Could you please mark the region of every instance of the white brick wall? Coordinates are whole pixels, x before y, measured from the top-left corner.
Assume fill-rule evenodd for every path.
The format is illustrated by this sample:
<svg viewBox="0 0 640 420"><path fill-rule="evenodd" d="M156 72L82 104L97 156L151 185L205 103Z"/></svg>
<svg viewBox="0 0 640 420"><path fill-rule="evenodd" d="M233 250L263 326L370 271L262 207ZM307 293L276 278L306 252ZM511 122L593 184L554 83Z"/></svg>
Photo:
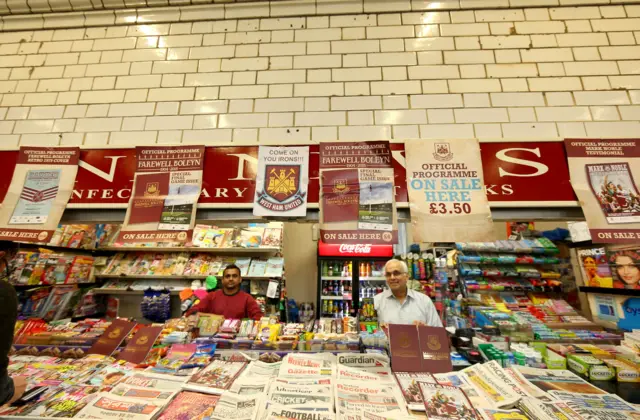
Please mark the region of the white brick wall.
<svg viewBox="0 0 640 420"><path fill-rule="evenodd" d="M28 144L101 146L164 143L306 143L327 140L353 140L472 137L521 139L594 136L637 137L640 132L640 6L595 0L508 0L445 1L437 12L432 1L358 1L298 0L292 1L95 12L5 17L0 20L0 149Z"/></svg>

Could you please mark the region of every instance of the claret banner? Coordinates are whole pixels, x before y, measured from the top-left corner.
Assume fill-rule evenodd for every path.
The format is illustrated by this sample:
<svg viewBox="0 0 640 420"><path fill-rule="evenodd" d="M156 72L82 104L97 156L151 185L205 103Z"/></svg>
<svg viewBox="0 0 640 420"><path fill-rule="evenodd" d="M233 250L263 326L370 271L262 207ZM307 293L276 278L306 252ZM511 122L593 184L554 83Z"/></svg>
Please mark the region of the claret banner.
<svg viewBox="0 0 640 420"><path fill-rule="evenodd" d="M407 141L405 145L406 157L406 175L414 242L485 242L494 240L494 231L491 213L486 193L479 143L474 139L446 140L448 141L418 140Z"/></svg>
<svg viewBox="0 0 640 420"><path fill-rule="evenodd" d="M21 147L18 156L13 176L0 210L0 239L25 242L49 242L53 233L57 227L72 193L77 173L80 154L80 149L76 147L63 148Z"/></svg>
<svg viewBox="0 0 640 420"><path fill-rule="evenodd" d="M373 141L369 142L359 142L321 143L319 147L319 163L321 184L320 191L320 217L321 227L320 232L322 241L329 244L342 243L388 244L397 243L397 218L395 200L394 175L390 145L388 141Z"/></svg>
<svg viewBox="0 0 640 420"><path fill-rule="evenodd" d="M136 147L136 168L132 196L129 202L123 226L118 238L118 242L154 242L158 241L183 242L190 240L195 220L197 202L201 193L205 146L177 146L173 147Z"/></svg>
<svg viewBox="0 0 640 420"><path fill-rule="evenodd" d="M594 243L638 243L640 239L640 193L638 187L640 180L640 142L636 139L566 139L565 143L569 165L571 183L578 198L587 222Z"/></svg>

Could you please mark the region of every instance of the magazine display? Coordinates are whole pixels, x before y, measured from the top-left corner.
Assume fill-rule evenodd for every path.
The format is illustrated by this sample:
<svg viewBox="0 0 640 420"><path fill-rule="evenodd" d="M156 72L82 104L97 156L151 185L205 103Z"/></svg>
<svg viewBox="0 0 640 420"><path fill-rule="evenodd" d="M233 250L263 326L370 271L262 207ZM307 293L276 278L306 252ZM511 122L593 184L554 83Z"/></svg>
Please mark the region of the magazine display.
<svg viewBox="0 0 640 420"><path fill-rule="evenodd" d="M162 413L158 420L174 420L197 419L204 419L210 417L220 397L212 395L208 395L186 391L181 391Z"/></svg>
<svg viewBox="0 0 640 420"><path fill-rule="evenodd" d="M397 412L400 414L406 414L406 410L403 397L395 383L366 383L350 381L345 381L336 383L335 390L335 402L338 419L342 420L344 415L366 411L373 413Z"/></svg>
<svg viewBox="0 0 640 420"><path fill-rule="evenodd" d="M430 383L419 383L425 408L426 417L430 420L477 420L478 418L473 407L463 391L456 387Z"/></svg>
<svg viewBox="0 0 640 420"><path fill-rule="evenodd" d="M164 405L156 402L134 398L128 398L116 396L108 393L100 393L92 402L88 403L86 407L74 418L94 418L103 419L114 418L130 420L148 420L156 416L162 409Z"/></svg>
<svg viewBox="0 0 640 420"><path fill-rule="evenodd" d="M218 395L224 391L229 389L234 381L246 367L247 362L223 361L215 360L201 371L192 377L188 382L183 385L184 389Z"/></svg>
<svg viewBox="0 0 640 420"><path fill-rule="evenodd" d="M87 404L97 397L98 393L98 387L90 386L72 386L54 393L44 398L36 405L20 413L22 415L33 417L46 417L69 418L76 416Z"/></svg>
<svg viewBox="0 0 640 420"><path fill-rule="evenodd" d="M613 276L607 260L606 252L604 247L597 247L599 248L578 249L577 252L579 263L582 273L585 286L592 287L598 287L609 288L613 287Z"/></svg>
<svg viewBox="0 0 640 420"><path fill-rule="evenodd" d="M408 408L415 411L424 411L424 405L420 389L419 382L432 383L437 383L436 379L431 373L396 372L394 374L401 390Z"/></svg>

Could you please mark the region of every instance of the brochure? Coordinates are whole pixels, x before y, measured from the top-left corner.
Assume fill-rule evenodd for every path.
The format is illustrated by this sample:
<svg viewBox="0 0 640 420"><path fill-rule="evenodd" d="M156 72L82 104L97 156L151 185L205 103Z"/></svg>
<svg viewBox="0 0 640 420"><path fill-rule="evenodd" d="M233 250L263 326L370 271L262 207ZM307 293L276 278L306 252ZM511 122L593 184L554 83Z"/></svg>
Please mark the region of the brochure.
<svg viewBox="0 0 640 420"><path fill-rule="evenodd" d="M225 361L215 360L201 371L192 377L189 381L184 384L183 388L189 390L219 395L224 391L229 389L234 381L247 366L246 362Z"/></svg>

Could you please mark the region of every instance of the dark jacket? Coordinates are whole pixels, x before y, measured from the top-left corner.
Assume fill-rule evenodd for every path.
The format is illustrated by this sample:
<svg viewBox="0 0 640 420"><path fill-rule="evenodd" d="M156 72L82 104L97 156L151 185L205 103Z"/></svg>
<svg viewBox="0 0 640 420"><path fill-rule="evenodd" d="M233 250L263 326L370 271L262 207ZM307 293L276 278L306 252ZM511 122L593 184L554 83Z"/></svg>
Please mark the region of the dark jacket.
<svg viewBox="0 0 640 420"><path fill-rule="evenodd" d="M14 396L14 386L13 381L9 375L7 370L9 362L8 355L13 342L14 331L17 315L17 296L14 287L4 280L0 280L0 406L8 402Z"/></svg>

